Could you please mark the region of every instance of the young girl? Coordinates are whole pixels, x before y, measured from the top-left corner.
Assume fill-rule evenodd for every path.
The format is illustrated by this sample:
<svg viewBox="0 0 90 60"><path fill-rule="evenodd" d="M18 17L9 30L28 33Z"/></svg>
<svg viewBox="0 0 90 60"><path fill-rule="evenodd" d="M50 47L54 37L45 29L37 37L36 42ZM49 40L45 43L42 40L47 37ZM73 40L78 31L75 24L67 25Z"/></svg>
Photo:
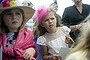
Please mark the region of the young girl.
<svg viewBox="0 0 90 60"><path fill-rule="evenodd" d="M3 7L0 7L0 45L2 48L2 53L3 57L2 55L2 60L35 60L35 59L37 55L37 51L35 46L34 43L32 35L32 32L27 29L24 27L27 21L31 18L34 13L34 9L31 8L26 6L17 6L16 2L15 4L16 1L3 0L1 6ZM11 5L11 3L14 4L16 5ZM27 14L28 12L28 16Z"/></svg>
<svg viewBox="0 0 90 60"><path fill-rule="evenodd" d="M70 29L68 27L64 26L61 27L60 23L59 25L59 19L58 21L57 15L54 11L48 8L44 7L40 7L35 13L34 18L38 23L38 26L37 26L39 33L40 36L37 41L37 44L41 45L42 52L43 58L43 60L47 60L48 59L52 60L56 59L60 59L58 53L59 55L59 51L61 47L68 47L68 44L66 43L72 43L70 40L66 41L66 37L65 36L69 35Z"/></svg>

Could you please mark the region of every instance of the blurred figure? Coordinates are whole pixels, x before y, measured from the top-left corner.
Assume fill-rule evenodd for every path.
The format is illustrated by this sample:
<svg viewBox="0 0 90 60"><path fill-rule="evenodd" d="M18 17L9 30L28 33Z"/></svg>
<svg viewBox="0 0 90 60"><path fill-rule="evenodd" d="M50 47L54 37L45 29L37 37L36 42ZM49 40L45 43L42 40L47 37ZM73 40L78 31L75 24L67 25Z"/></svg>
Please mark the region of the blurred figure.
<svg viewBox="0 0 90 60"><path fill-rule="evenodd" d="M70 28L71 28L72 31L70 33L71 37L75 40L73 41L76 41L76 39L78 36L80 32L79 30L82 26L82 23L81 22L89 15L90 11L90 5L84 4L83 5L82 0L72 0L74 3L74 5L69 7L65 8L65 10L62 16L62 23Z"/></svg>
<svg viewBox="0 0 90 60"><path fill-rule="evenodd" d="M87 22L83 24L81 29L80 30L81 32L79 37L78 38L79 43L76 45L76 47L71 50L70 55L69 53L66 59L67 60L90 60L90 14L85 20L86 22L87 20Z"/></svg>
<svg viewBox="0 0 90 60"><path fill-rule="evenodd" d="M25 0L22 2L23 6L26 6L33 7L33 4L29 1L31 0Z"/></svg>
<svg viewBox="0 0 90 60"><path fill-rule="evenodd" d="M59 56L59 52L61 47L65 47L69 48L68 45L68 44L72 44L73 43L72 40L69 35L70 29L68 27L64 26L63 27L60 23L59 25L59 19L57 14L56 13L56 12L49 8L43 7L41 7L37 9L35 13L34 18L38 24L37 26L39 35L39 37L37 41L37 45L38 43L41 47L43 60L57 60L62 58ZM71 39L66 39L66 37L69 38Z"/></svg>
<svg viewBox="0 0 90 60"><path fill-rule="evenodd" d="M51 3L53 4L50 4L49 8L50 8L56 12L58 11L58 5L55 3Z"/></svg>
<svg viewBox="0 0 90 60"><path fill-rule="evenodd" d="M49 8L56 12L60 21L61 24L61 16L57 13L58 9L58 4L54 2L55 3L51 3L49 6Z"/></svg>

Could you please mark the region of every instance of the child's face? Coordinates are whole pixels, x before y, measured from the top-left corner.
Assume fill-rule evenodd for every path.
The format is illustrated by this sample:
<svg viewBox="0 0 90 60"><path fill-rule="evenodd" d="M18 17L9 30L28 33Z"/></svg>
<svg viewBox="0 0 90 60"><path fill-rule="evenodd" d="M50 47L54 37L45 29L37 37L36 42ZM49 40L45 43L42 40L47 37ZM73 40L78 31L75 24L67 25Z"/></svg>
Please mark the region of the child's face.
<svg viewBox="0 0 90 60"><path fill-rule="evenodd" d="M22 13L19 9L12 9L12 10L5 12L4 17L3 15L3 19L5 23L9 30L10 29L18 29L22 23L23 20Z"/></svg>
<svg viewBox="0 0 90 60"><path fill-rule="evenodd" d="M42 26L46 28L47 32L49 30L51 30L56 28L56 25L57 21L55 16L53 12L49 12L46 17L42 22Z"/></svg>

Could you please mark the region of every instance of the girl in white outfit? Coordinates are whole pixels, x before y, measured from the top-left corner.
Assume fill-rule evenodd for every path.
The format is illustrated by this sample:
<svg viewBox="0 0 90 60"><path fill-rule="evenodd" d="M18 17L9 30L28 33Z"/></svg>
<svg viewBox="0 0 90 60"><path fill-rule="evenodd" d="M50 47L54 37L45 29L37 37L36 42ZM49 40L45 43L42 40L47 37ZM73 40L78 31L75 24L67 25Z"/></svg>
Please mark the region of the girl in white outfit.
<svg viewBox="0 0 90 60"><path fill-rule="evenodd" d="M66 37L69 36L69 32L72 30L70 29L69 28L65 26L61 26L60 22L59 21L61 20L58 20L57 15L54 11L48 8L44 7L40 7L39 9L38 7L38 11L37 9L34 16L34 19L38 22L38 26L37 26L39 33L40 36L37 41L37 44L41 45L42 52L43 58L43 60L59 60L60 58L59 54L58 56L61 47L68 47L68 43L72 43L73 42L69 39L67 42Z"/></svg>

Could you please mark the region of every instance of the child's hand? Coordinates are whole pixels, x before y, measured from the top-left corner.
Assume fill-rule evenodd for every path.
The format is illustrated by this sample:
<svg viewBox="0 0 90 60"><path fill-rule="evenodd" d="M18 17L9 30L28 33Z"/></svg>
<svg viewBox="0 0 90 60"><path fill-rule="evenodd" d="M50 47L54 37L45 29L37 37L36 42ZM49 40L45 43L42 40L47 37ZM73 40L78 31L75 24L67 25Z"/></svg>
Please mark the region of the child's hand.
<svg viewBox="0 0 90 60"><path fill-rule="evenodd" d="M23 55L24 59L29 60L33 60L33 56L35 55L35 51L34 48L29 48L25 50Z"/></svg>
<svg viewBox="0 0 90 60"><path fill-rule="evenodd" d="M70 44L74 43L73 39L69 36L64 36L66 37L65 42L65 43Z"/></svg>

